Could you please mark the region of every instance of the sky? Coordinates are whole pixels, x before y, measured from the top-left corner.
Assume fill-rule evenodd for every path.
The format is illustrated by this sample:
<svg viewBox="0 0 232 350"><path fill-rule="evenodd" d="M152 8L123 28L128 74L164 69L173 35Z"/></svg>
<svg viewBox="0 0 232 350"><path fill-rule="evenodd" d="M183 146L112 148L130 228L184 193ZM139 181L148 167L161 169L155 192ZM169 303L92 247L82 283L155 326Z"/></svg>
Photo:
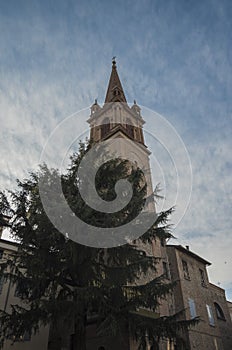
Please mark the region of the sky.
<svg viewBox="0 0 232 350"><path fill-rule="evenodd" d="M211 282L226 289L226 296L232 301L232 253L231 177L232 161L231 157L232 105L232 53L231 49L232 15L232 2L227 0L183 1L179 0L105 1L10 1L0 1L0 119L1 123L0 154L0 190L15 188L17 178L22 179L28 176L29 171L36 169L41 159L41 153L51 133L69 116L84 109L85 113L79 116L74 127L77 134L89 126L85 122L91 105L97 97L100 104L104 99L111 69L111 58L116 55L118 71L128 102L135 100L142 108L142 113L146 123L144 129L147 144L152 153L151 159L154 185L159 182L165 193L165 207L175 205L177 215L181 212L182 219L173 225L174 244L190 245L190 249L212 263L208 270ZM177 135L183 144L192 165L187 165L180 153L173 156L173 151L167 150L168 140ZM178 199L174 199L172 180L175 175L172 170L176 161L183 176L179 178L182 187ZM162 132L158 116L162 116L165 140L161 146L156 142ZM191 181L191 197L186 205L186 195ZM56 153L63 145L63 138L57 145ZM156 170L157 161L161 171ZM192 176L187 177L190 168Z"/></svg>

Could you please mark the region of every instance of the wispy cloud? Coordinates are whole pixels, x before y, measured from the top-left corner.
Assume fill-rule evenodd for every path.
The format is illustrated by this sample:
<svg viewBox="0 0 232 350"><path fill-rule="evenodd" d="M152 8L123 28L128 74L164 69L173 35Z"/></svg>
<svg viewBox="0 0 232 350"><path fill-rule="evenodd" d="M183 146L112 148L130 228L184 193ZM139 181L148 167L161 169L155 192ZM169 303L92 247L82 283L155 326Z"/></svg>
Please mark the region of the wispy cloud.
<svg viewBox="0 0 232 350"><path fill-rule="evenodd" d="M109 1L96 2L26 1L17 6L10 2L2 2L0 14L0 84L1 156L0 189L15 186L15 178L27 177L27 171L36 167L48 136L63 119L79 110L88 106L97 98L103 101L110 70L110 59L116 54L121 79L129 102L136 98L138 103L159 112L171 122L185 143L191 160L193 173L193 191L188 211L174 233L184 245L190 243L191 248L211 261L210 275L214 281L231 290L231 261L230 254L231 240L230 235L231 223L231 152L232 104L231 95L232 87L231 24L232 8L230 1L178 2L145 1L137 2L120 0L116 3ZM149 146L162 167L159 173L154 173L154 185L158 182L167 189L165 206L172 205L175 188L171 157L147 137ZM85 122L79 118L76 125L77 134ZM176 211L181 210L184 204L179 196ZM147 127L157 128L147 119ZM60 147L66 143L65 137L60 143ZM180 158L180 167L185 167ZM166 184L162 183L164 174Z"/></svg>

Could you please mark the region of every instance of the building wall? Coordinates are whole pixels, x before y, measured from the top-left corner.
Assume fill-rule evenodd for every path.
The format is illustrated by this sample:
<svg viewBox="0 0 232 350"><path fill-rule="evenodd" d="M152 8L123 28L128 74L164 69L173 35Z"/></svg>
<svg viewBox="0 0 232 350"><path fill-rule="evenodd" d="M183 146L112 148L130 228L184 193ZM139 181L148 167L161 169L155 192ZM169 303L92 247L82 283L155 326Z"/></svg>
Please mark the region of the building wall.
<svg viewBox="0 0 232 350"><path fill-rule="evenodd" d="M232 302L231 301L227 301L227 304L229 311L231 319L232 321Z"/></svg>
<svg viewBox="0 0 232 350"><path fill-rule="evenodd" d="M178 246L167 246L167 250L168 254L172 279L177 282L174 292L175 308L176 312L183 310L183 318L188 319L199 316L201 321L189 331L188 335L189 343L189 349L210 350L228 350L232 349L232 327L226 300L224 290L209 283L206 267L208 263L183 247L179 250ZM225 319L218 318L215 307L215 302L219 305L223 311ZM187 272L183 265L183 260L187 265ZM209 319L208 312L212 313Z"/></svg>
<svg viewBox="0 0 232 350"><path fill-rule="evenodd" d="M41 327L39 333L35 334L37 335L32 335L31 339L27 341L17 341L13 344L11 340L5 342L4 346L2 350L47 350L48 340L48 335L49 331L48 327L44 328L45 327Z"/></svg>
<svg viewBox="0 0 232 350"><path fill-rule="evenodd" d="M214 306L214 312L216 321L216 325L219 329L222 339L222 343L225 350L227 350L232 349L232 325L229 308L228 307L228 303L225 296L225 290L215 285L210 283L209 294L210 292L210 299L211 299ZM224 316L223 318L217 311L218 305L220 307L223 312Z"/></svg>
<svg viewBox="0 0 232 350"><path fill-rule="evenodd" d="M47 350L48 340L49 327L44 327L40 326L40 331L36 335L32 335L30 338L22 339L13 343L13 339L6 341L4 345L3 350ZM11 304L21 304L19 299L15 295L15 287L10 281L6 281L2 283L2 287L0 290L0 309L9 312ZM17 244L0 239L0 251L1 261L3 261L11 256L17 252Z"/></svg>

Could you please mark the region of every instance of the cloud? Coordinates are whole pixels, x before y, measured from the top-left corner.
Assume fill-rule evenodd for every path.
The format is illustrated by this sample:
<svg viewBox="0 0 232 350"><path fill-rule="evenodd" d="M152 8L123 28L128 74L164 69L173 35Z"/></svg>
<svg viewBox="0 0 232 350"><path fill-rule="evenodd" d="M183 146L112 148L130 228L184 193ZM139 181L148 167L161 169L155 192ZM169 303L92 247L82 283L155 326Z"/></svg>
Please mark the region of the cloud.
<svg viewBox="0 0 232 350"><path fill-rule="evenodd" d="M163 3L145 0L137 3L131 1L114 3L103 1L97 5L93 0L85 3L71 1L67 3L60 1L46 3L38 1L26 2L17 7L9 3L1 4L0 29L3 34L0 39L0 60L1 68L0 90L1 152L0 163L1 189L15 187L15 178L22 178L38 164L41 152L50 134L63 119L79 110L87 107L98 97L99 101L103 101L110 72L111 57L116 55L119 73L129 102L136 98L138 104L146 106L163 115L174 127L186 145L192 163L193 179L192 196L188 211L174 232L179 241L190 245L194 251L213 262L210 274L216 283L221 280L224 286L231 289L231 261L229 256L231 220L231 147L232 107L231 92L232 88L231 23L232 8L229 1L188 2L184 1ZM176 178L172 160L165 150L147 137L148 145L153 153L152 157L158 159L160 167L157 171L153 163L153 183L161 182L161 187L165 188L165 207L171 206L176 194ZM173 220L184 207L184 200L179 196ZM79 117L76 124L77 135L86 122ZM68 135L64 135L57 146L56 152L66 144ZM158 128L151 119L146 121L154 130ZM183 173L185 165L180 156L179 167Z"/></svg>

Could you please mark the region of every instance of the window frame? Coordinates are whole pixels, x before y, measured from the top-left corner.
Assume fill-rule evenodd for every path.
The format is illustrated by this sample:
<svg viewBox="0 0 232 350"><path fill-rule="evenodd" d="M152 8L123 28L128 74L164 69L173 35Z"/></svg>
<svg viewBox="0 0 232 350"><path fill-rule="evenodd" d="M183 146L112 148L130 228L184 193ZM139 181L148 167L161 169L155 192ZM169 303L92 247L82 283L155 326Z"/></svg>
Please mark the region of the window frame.
<svg viewBox="0 0 232 350"><path fill-rule="evenodd" d="M210 326L216 327L215 326L215 320L213 312L213 309L211 305L207 304L206 305L207 313Z"/></svg>
<svg viewBox="0 0 232 350"><path fill-rule="evenodd" d="M197 317L196 309L196 305L194 299L190 298L188 298L188 302L190 315L190 318L193 319Z"/></svg>
<svg viewBox="0 0 232 350"><path fill-rule="evenodd" d="M203 269L199 268L200 277L201 281L201 286L206 287L207 287L206 280L205 271Z"/></svg>
<svg viewBox="0 0 232 350"><path fill-rule="evenodd" d="M219 319L225 321L226 321L226 319L223 311L220 305L216 302L214 302L214 305L216 313L217 319Z"/></svg>
<svg viewBox="0 0 232 350"><path fill-rule="evenodd" d="M185 279L187 280L191 280L189 271L188 264L186 260L182 259L182 268L184 276Z"/></svg>

